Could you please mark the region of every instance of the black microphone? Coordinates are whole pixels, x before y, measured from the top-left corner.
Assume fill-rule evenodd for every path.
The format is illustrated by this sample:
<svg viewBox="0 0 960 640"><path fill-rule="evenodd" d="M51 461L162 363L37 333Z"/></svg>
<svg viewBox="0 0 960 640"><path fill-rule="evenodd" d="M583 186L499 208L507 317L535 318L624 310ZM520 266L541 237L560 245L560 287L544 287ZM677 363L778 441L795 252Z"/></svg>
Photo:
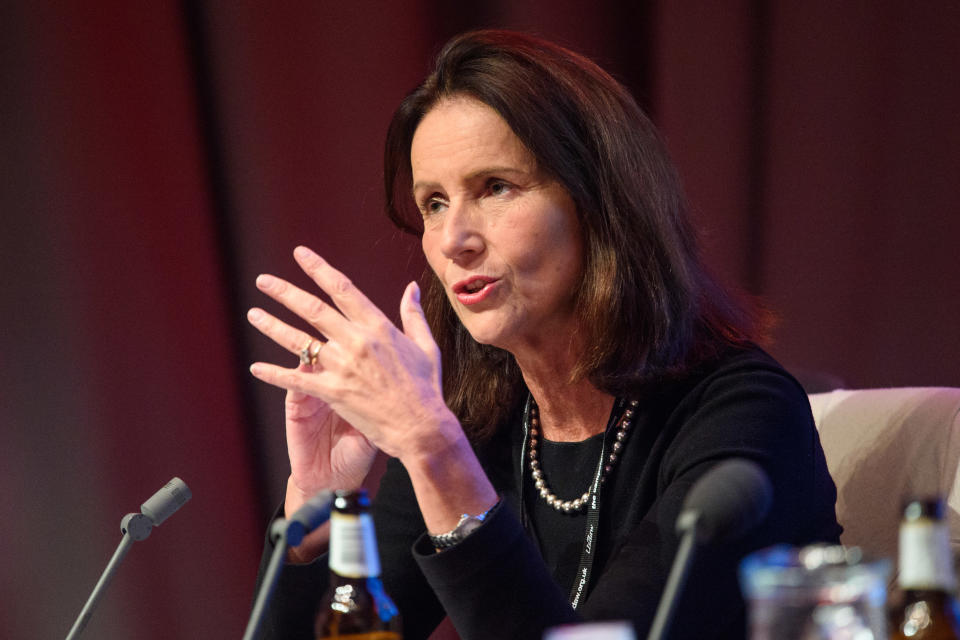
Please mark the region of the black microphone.
<svg viewBox="0 0 960 640"><path fill-rule="evenodd" d="M758 525L766 516L772 504L773 492L768 476L759 465L746 459L734 458L719 463L703 475L688 492L676 524L677 530L682 537L647 640L659 640L666 636L680 592L684 585L696 544L706 545L736 540Z"/></svg>
<svg viewBox="0 0 960 640"><path fill-rule="evenodd" d="M697 543L702 544L736 540L761 522L768 512L772 503L772 487L766 474L759 465L746 459L734 458L723 462L711 469L695 483L685 498L683 508L677 522L677 531L681 534L692 529L696 531Z"/></svg>
<svg viewBox="0 0 960 640"><path fill-rule="evenodd" d="M272 596L283 565L283 559L289 546L299 546L306 535L330 519L334 496L334 492L329 490L321 490L309 499L288 519L279 518L271 525L270 538L274 545L274 550L260 586L243 638L245 640L251 640L255 637L263 618L268 604Z"/></svg>
<svg viewBox="0 0 960 640"><path fill-rule="evenodd" d="M181 479L175 477L141 505L141 513L129 513L121 520L121 531L123 536L119 545L70 631L66 640L73 640L78 637L87 624L94 609L133 542L146 539L154 526L158 526L187 502L192 496L191 491Z"/></svg>
<svg viewBox="0 0 960 640"><path fill-rule="evenodd" d="M286 544L290 546L299 546L304 537L330 518L334 496L334 492L327 490L321 490L305 502L290 518L285 521L281 519L276 521L272 527L271 532L275 543L280 536L285 537Z"/></svg>

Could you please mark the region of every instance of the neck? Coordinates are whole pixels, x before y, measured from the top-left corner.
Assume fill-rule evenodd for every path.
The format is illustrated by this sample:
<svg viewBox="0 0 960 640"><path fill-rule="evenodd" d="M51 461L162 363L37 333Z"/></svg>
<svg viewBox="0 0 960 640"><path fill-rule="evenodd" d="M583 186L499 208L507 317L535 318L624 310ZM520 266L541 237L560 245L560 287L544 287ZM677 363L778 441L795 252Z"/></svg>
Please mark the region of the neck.
<svg viewBox="0 0 960 640"><path fill-rule="evenodd" d="M571 383L569 378L574 359L568 354L551 353L549 357L527 358L518 362L526 384L538 406L542 435L545 439L558 442L575 442L584 440L605 430L614 401L614 397L598 389L586 379Z"/></svg>

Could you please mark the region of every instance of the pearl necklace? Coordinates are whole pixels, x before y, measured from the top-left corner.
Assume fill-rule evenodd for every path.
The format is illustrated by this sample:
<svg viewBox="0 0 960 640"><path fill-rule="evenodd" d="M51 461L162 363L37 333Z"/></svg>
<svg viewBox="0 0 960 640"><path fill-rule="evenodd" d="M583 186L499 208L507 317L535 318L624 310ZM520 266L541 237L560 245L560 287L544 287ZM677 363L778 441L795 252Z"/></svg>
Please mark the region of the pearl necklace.
<svg viewBox="0 0 960 640"><path fill-rule="evenodd" d="M536 403L531 396L526 428L529 435L529 464L535 488L539 491L541 497L553 508L564 513L573 513L581 511L589 500L590 488L578 498L571 500L561 500L551 491L547 485L540 467L538 449L540 433L540 428L538 410ZM631 400L619 422L612 448L603 467L600 479L601 484L605 482L619 459L619 454L623 447L628 436L638 402L637 400ZM601 456L601 465L603 460Z"/></svg>

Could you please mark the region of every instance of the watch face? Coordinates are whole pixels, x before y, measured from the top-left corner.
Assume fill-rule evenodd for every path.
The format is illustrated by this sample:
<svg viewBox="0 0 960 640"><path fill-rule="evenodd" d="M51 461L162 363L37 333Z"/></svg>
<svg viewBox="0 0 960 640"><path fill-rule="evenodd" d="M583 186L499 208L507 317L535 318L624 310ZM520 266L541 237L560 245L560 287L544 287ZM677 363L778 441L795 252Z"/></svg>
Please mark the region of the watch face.
<svg viewBox="0 0 960 640"><path fill-rule="evenodd" d="M477 515L462 514L460 519L454 529L449 532L436 535L429 535L431 541L437 550L441 550L449 548L455 545L464 539L472 532L481 526L483 522L493 508L481 514Z"/></svg>
<svg viewBox="0 0 960 640"><path fill-rule="evenodd" d="M473 531L480 527L483 521L475 517L470 517L464 521L460 527L458 527L461 534L461 537L465 537Z"/></svg>

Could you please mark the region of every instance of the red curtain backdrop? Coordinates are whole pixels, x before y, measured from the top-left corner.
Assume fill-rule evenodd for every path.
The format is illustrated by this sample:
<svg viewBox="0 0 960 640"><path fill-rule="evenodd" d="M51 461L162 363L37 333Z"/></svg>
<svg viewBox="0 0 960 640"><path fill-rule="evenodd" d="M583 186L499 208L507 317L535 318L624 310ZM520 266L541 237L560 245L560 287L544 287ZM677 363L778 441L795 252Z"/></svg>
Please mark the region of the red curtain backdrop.
<svg viewBox="0 0 960 640"><path fill-rule="evenodd" d="M656 27L655 110L685 179L692 207L705 229L708 254L721 273L764 298L781 319L772 352L804 373L831 373L850 387L959 384L960 333L955 328L960 306L960 264L956 243L959 231L960 126L956 118L960 104L960 6L956 3L761 3L725 3L660 3Z"/></svg>
<svg viewBox="0 0 960 640"><path fill-rule="evenodd" d="M427 70L429 58L451 34L480 25L529 29L591 55L630 86L659 123L680 168L711 265L729 282L763 298L781 319L771 351L810 380L822 373L851 387L960 384L960 271L958 267L960 147L960 4L947 0L907 6L899 3L644 2L484 2L455 9L435 0L399 3L71 2L13 0L0 7L0 249L2 324L0 328L0 391L3 570L0 574L0 625L6 638L64 637L120 539L119 522L175 474L189 483L195 498L146 540L134 546L87 628L87 637L189 638L241 636L249 609L262 535L286 477L281 393L254 383L245 372L254 359L294 360L246 328L245 308L267 303L252 286L256 274L269 271L307 284L290 257L294 245L309 244L342 269L394 319L403 285L423 271L418 242L393 230L382 215L381 145L390 113Z"/></svg>

